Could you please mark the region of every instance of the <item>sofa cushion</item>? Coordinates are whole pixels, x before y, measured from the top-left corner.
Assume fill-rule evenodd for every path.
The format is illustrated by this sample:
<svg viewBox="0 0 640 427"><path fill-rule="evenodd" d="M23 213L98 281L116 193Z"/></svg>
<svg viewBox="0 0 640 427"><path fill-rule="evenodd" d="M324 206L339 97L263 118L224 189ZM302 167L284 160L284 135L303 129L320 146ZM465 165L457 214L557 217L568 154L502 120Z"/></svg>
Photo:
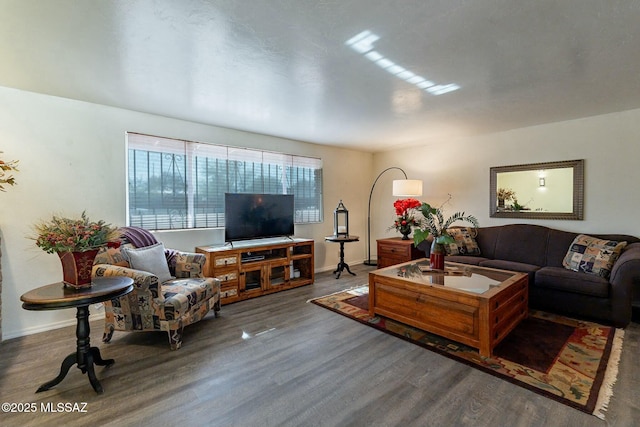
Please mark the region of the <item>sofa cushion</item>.
<svg viewBox="0 0 640 427"><path fill-rule="evenodd" d="M480 255L480 250L478 244L475 239L477 232L473 227L456 227L447 229L447 233L454 239L454 242L444 245L446 253L446 255Z"/></svg>
<svg viewBox="0 0 640 427"><path fill-rule="evenodd" d="M510 261L538 266L545 266L546 254L548 239L548 228L542 226L526 224L512 224L503 226L502 225L496 244L494 259Z"/></svg>
<svg viewBox="0 0 640 427"><path fill-rule="evenodd" d="M526 273L534 273L542 267L540 267L535 265L517 262L512 261L498 260L488 260L486 261L480 262L479 266L499 269L519 272Z"/></svg>
<svg viewBox="0 0 640 427"><path fill-rule="evenodd" d="M550 229L549 232L549 237L546 258L545 266L554 267L563 267L563 262L567 252L567 248L569 248L575 238L579 233Z"/></svg>
<svg viewBox="0 0 640 427"><path fill-rule="evenodd" d="M159 282L162 283L173 278L170 273L165 254L164 244L158 243L151 246L141 248L123 247L122 249L123 255L127 260L133 269L144 271L151 273L158 277Z"/></svg>
<svg viewBox="0 0 640 427"><path fill-rule="evenodd" d="M535 276L534 285L538 287L554 289L569 292L605 298L609 297L609 284L608 280L600 276L583 274L560 267L544 267L536 272Z"/></svg>
<svg viewBox="0 0 640 427"><path fill-rule="evenodd" d="M476 241L477 241L482 256L491 259L495 258L494 254L495 254L496 243L502 226L494 226L492 227L487 227L479 228L477 231Z"/></svg>
<svg viewBox="0 0 640 427"><path fill-rule="evenodd" d="M528 283L532 284L534 280L534 276L536 272L540 268L539 266L511 261L497 260L489 260L487 261L480 262L479 266L484 267L506 270L528 274Z"/></svg>
<svg viewBox="0 0 640 427"><path fill-rule="evenodd" d="M563 262L563 266L569 270L591 274L605 278L608 278L615 262L626 245L626 241L620 242L613 240L607 240L601 239L591 236L580 234L573 241L568 250Z"/></svg>

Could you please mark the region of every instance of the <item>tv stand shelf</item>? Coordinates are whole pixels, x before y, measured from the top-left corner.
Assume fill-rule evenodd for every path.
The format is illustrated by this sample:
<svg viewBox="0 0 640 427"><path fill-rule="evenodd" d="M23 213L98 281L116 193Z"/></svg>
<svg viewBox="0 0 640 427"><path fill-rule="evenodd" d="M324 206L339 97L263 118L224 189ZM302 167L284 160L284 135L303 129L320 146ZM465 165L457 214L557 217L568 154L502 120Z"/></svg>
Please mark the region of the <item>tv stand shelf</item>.
<svg viewBox="0 0 640 427"><path fill-rule="evenodd" d="M277 239L262 239L237 242L225 245L196 247L196 253L203 253L206 257L204 272L205 276L218 278L221 282L221 303L226 304L313 283L314 279L314 241L310 239L292 238L279 238Z"/></svg>

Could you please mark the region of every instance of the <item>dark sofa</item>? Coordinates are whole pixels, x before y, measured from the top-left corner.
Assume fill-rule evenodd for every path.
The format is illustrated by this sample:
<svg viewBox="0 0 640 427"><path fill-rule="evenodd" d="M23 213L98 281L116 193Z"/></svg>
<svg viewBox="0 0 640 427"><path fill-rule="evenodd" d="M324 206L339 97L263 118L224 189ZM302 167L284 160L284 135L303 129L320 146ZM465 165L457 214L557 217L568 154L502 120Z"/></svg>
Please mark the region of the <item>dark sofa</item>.
<svg viewBox="0 0 640 427"><path fill-rule="evenodd" d="M590 319L621 327L628 325L632 316L632 302L634 298L640 298L640 238L624 235L582 233L603 239L629 242L614 265L608 279L590 274L568 270L563 265L563 260L568 250L578 233L568 232L537 225L523 224L509 225L479 228L476 239L481 252L479 256L459 255L447 256L445 260L450 261L528 273L529 277L529 307L580 318Z"/></svg>

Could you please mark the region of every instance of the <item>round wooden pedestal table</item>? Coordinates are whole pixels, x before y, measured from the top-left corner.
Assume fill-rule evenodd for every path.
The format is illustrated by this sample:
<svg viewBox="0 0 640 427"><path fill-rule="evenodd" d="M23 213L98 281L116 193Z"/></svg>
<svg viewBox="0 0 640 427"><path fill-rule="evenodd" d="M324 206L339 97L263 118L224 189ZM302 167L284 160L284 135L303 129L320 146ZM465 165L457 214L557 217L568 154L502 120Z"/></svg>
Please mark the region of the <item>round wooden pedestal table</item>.
<svg viewBox="0 0 640 427"><path fill-rule="evenodd" d="M37 389L36 393L47 390L58 384L64 379L71 367L75 364L82 372L87 374L94 390L99 394L103 393L103 389L95 374L94 365L109 366L114 363L114 359L102 359L99 348L90 346L89 305L98 303L125 295L133 290L133 279L126 277L106 277L102 278L93 278L91 288L75 289L71 288L60 282L36 288L22 295L23 308L27 310L54 310L70 308L76 308L77 326L76 330L77 344L76 351L68 355L63 361L58 376L42 385Z"/></svg>
<svg viewBox="0 0 640 427"><path fill-rule="evenodd" d="M355 242L359 240L359 236L350 235L348 236L329 236L325 237L325 241L332 242L336 242L340 244L339 257L339 262L336 269L332 274L336 274L336 279L340 279L339 278L342 272L346 269L348 273L355 276L356 274L351 271L348 265L344 260L344 243Z"/></svg>

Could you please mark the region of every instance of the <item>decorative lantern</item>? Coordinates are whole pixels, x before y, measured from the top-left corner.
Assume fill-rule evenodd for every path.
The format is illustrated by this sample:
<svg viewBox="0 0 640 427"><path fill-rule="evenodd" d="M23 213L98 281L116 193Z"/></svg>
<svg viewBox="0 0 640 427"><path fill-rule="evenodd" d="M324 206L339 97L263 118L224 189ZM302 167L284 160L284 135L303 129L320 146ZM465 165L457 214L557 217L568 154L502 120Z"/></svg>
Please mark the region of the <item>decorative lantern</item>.
<svg viewBox="0 0 640 427"><path fill-rule="evenodd" d="M341 199L339 203L334 211L334 237L349 236L348 216L348 212Z"/></svg>

